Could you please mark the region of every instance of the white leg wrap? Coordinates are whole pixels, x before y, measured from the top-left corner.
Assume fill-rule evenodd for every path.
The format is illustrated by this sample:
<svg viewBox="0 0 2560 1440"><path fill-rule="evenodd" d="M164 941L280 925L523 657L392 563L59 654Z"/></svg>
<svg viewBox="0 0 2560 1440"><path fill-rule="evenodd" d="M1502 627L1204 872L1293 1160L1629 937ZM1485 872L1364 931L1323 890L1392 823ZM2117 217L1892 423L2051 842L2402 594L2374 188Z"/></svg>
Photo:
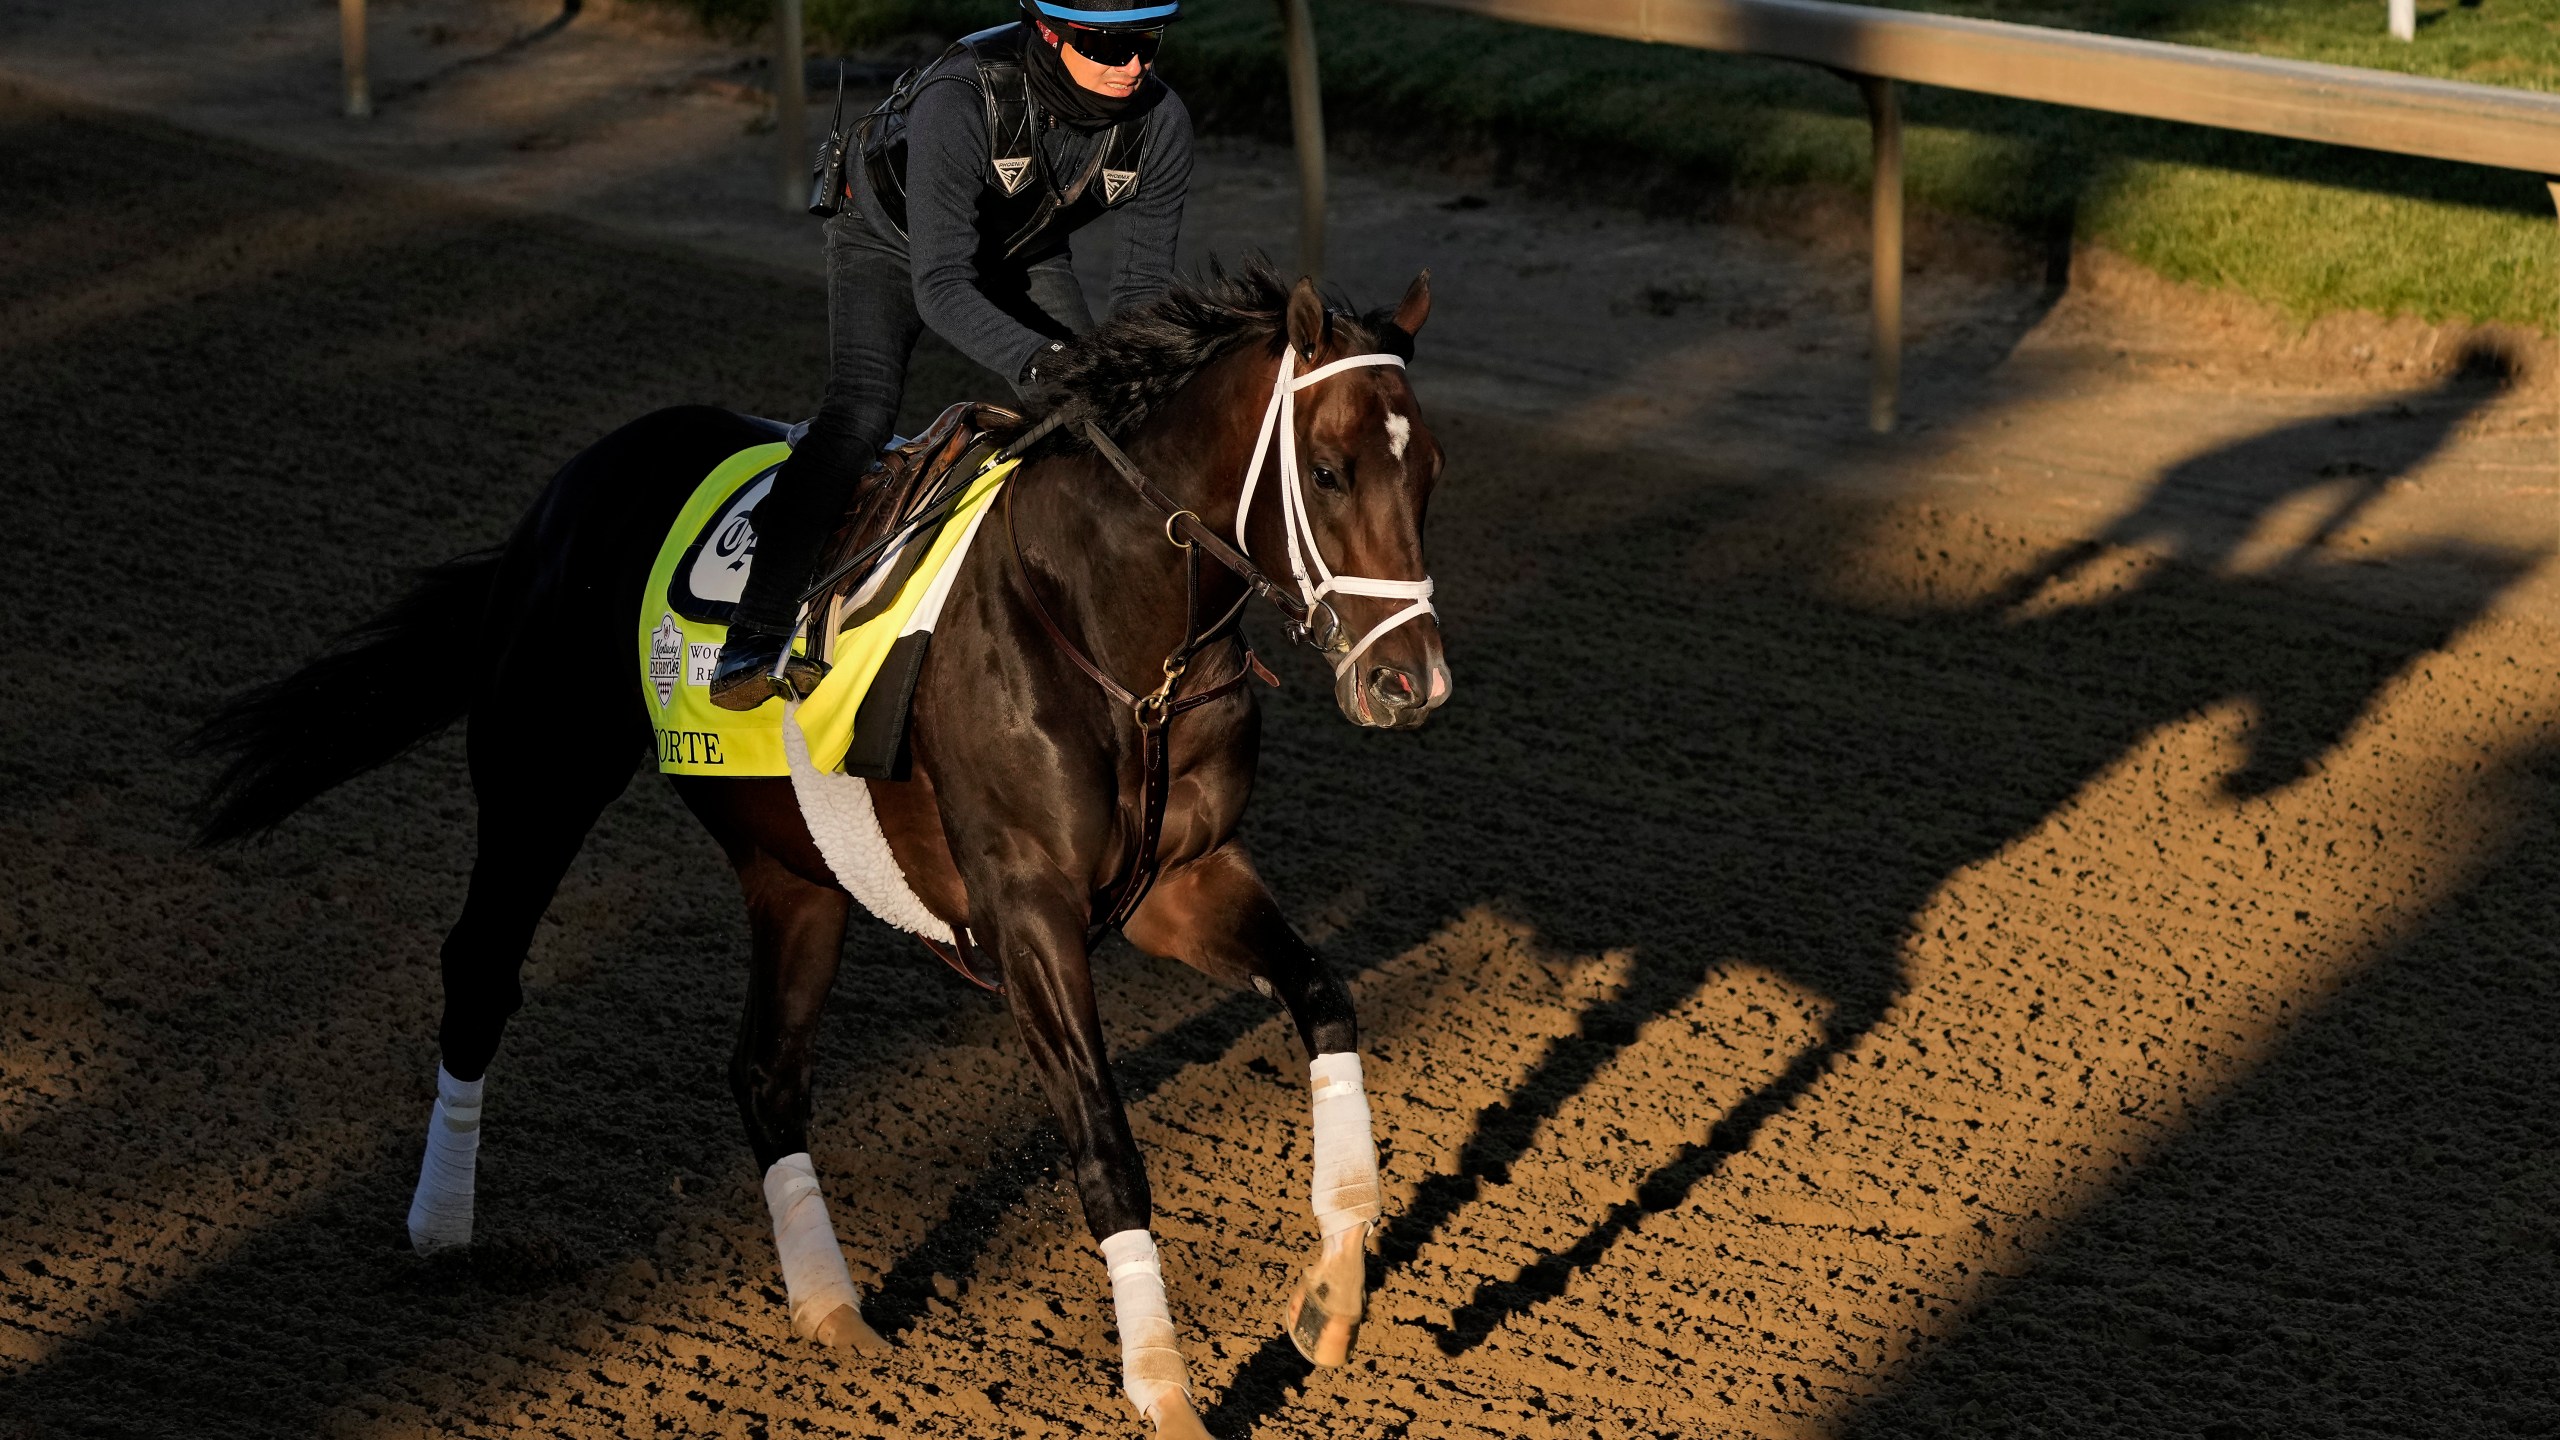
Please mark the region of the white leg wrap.
<svg viewBox="0 0 2560 1440"><path fill-rule="evenodd" d="M1317 1056L1311 1064L1314 1161L1312 1187L1312 1206L1323 1238L1329 1241L1342 1232L1378 1221L1382 1213L1377 1154L1358 1053L1337 1052Z"/></svg>
<svg viewBox="0 0 2560 1440"><path fill-rule="evenodd" d="M1110 1275L1116 1324L1123 1349L1124 1390L1131 1401L1152 1423L1156 1408L1172 1394L1191 1395L1187 1370L1177 1345L1156 1248L1149 1231L1131 1228L1103 1239L1099 1245Z"/></svg>
<svg viewBox="0 0 2560 1440"><path fill-rule="evenodd" d="M476 1163L485 1078L463 1083L438 1066L438 1096L430 1115L426 1147L407 1222L414 1250L422 1254L468 1245L472 1236Z"/></svg>
<svg viewBox="0 0 2560 1440"><path fill-rule="evenodd" d="M853 1283L830 1220L809 1154L802 1152L781 1158L765 1173L763 1187L773 1222L793 1328L803 1337L814 1336L818 1326L840 1306L850 1306L860 1313L860 1295Z"/></svg>

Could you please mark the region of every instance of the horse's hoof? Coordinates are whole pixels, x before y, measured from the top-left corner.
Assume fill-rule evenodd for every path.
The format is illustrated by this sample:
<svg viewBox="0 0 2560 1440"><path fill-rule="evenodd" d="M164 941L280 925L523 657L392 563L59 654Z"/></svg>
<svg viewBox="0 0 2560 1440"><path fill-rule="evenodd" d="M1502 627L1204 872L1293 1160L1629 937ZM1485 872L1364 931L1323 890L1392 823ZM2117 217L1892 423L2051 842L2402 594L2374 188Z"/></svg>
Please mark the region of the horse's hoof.
<svg viewBox="0 0 2560 1440"><path fill-rule="evenodd" d="M1151 1418L1157 1440L1214 1440L1185 1396L1176 1393L1158 1404Z"/></svg>
<svg viewBox="0 0 2560 1440"><path fill-rule="evenodd" d="M1346 1362L1360 1326L1360 1315L1339 1315L1326 1309L1320 1287L1312 1287L1304 1281L1292 1299L1286 1328L1293 1343L1304 1358L1318 1367L1338 1366Z"/></svg>
<svg viewBox="0 0 2560 1440"><path fill-rule="evenodd" d="M890 1348L887 1341L849 1305L840 1305L817 1324L811 1338L828 1349L849 1348L864 1356L875 1357L886 1355Z"/></svg>
<svg viewBox="0 0 2560 1440"><path fill-rule="evenodd" d="M1295 1347L1313 1365L1328 1367L1345 1363L1356 1338L1365 1307L1365 1251L1360 1239L1365 1232L1355 1229L1328 1246L1320 1260L1303 1273L1288 1310L1287 1329Z"/></svg>

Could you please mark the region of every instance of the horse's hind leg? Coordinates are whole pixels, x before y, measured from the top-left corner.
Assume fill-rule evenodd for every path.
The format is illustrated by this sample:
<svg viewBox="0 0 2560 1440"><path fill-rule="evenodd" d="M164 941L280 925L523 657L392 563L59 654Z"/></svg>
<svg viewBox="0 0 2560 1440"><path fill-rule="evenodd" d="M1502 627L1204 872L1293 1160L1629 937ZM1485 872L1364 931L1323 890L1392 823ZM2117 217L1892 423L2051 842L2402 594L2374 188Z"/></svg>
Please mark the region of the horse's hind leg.
<svg viewBox="0 0 2560 1440"><path fill-rule="evenodd" d="M1250 983L1279 999L1291 1013L1309 1057L1314 1140L1313 1206L1321 1238L1318 1258L1303 1274L1289 1304L1286 1326L1293 1341L1308 1361L1337 1366L1347 1359L1365 1312L1366 1239L1383 1212L1377 1159L1357 1042L1357 1024L1350 996L1316 953L1295 932L1239 847L1231 843L1166 874L1125 929L1131 942L1236 984Z"/></svg>
<svg viewBox="0 0 2560 1440"><path fill-rule="evenodd" d="M723 847L738 875L750 917L751 959L747 1001L730 1073L731 1086L764 1182L794 1331L825 1346L879 1354L887 1344L860 1315L860 1299L829 1218L809 1150L814 1045L838 966L851 904L808 839L788 781L776 779L684 779L678 791Z"/></svg>
<svg viewBox="0 0 2560 1440"><path fill-rule="evenodd" d="M616 746L621 730L609 723L592 729L569 723L533 725L497 718L473 721L469 758L479 807L478 845L464 910L444 941L441 962L444 1002L439 1038L438 1100L431 1114L426 1151L408 1220L413 1246L421 1253L467 1245L472 1232L479 1123L485 1074L508 1020L522 1002L520 973L533 932L600 811L625 788L637 762L638 745Z"/></svg>

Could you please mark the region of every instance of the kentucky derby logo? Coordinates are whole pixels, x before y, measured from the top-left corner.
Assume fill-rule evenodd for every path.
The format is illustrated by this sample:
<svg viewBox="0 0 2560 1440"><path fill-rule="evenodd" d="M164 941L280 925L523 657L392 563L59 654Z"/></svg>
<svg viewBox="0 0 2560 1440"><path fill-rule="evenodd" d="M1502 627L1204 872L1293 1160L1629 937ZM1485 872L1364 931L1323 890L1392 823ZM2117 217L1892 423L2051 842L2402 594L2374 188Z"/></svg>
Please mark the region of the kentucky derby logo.
<svg viewBox="0 0 2560 1440"><path fill-rule="evenodd" d="M652 634L648 676L662 710L670 704L683 667L685 644L683 632L672 613L665 613Z"/></svg>

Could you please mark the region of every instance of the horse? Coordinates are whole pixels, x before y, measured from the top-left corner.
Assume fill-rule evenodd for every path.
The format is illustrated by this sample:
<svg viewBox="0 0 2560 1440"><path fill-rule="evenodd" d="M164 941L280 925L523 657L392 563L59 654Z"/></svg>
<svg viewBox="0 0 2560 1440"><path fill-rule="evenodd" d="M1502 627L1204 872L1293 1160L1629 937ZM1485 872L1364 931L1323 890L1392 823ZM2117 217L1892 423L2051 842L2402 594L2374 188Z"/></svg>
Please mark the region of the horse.
<svg viewBox="0 0 2560 1440"><path fill-rule="evenodd" d="M912 697L908 778L859 781L912 895L988 958L1061 1131L1085 1218L1108 1271L1129 1399L1161 1437L1205 1437L1150 1233L1149 1181L1112 1077L1089 971L1089 947L1114 923L1135 946L1277 999L1309 1053L1318 1244L1285 1308L1285 1330L1313 1363L1343 1364L1365 1311L1365 1249L1382 1204L1350 995L1290 924L1235 835L1256 768L1260 715L1235 614L1258 592L1334 662L1336 708L1355 726L1409 730L1447 701L1451 684L1423 560L1424 513L1445 461L1402 370L1431 305L1426 271L1393 310L1353 316L1259 265L1190 282L1096 327L1045 368L1046 414L1014 443L1001 523L963 553ZM465 718L478 841L465 904L442 945L438 1088L409 1229L421 1252L469 1243L480 1108L534 929L601 810L624 789L653 738L630 641L653 555L695 484L730 455L777 437L774 423L702 406L655 412L607 435L561 468L504 545L429 570L412 592L297 672L228 702L196 735L197 749L229 758L201 807L201 843L220 844L270 829L311 799ZM789 779L669 776L734 868L750 920L751 979L729 1080L768 1198L794 1331L823 1345L878 1353L809 1159L813 1043L854 901L815 843Z"/></svg>

